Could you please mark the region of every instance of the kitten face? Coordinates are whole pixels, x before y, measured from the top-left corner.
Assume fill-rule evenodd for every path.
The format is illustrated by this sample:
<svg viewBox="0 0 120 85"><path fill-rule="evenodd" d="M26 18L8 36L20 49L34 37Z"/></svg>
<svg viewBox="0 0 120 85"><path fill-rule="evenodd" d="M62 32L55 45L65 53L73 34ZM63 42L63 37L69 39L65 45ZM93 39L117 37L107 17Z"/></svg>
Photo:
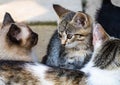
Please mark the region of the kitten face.
<svg viewBox="0 0 120 85"><path fill-rule="evenodd" d="M89 34L91 34L92 29L91 24L92 23L90 17L86 14L82 12L73 12L64 8L60 6L55 7L57 6L54 7L54 8L59 17L60 21L59 19L58 28L58 30L59 36L61 40L61 44L65 45L65 47L67 47L71 48L76 46L82 43L84 44L85 43L87 39L86 39ZM60 11L61 8L62 11ZM59 11L58 9L59 8Z"/></svg>
<svg viewBox="0 0 120 85"><path fill-rule="evenodd" d="M6 32L4 36L6 39L6 43L7 41L9 45L15 45L20 47L29 48L30 48L36 45L37 44L38 36L37 34L30 29L31 28L26 25L27 24L22 23L18 23L14 22L10 15L7 13L6 14L4 18L3 24L1 30L1 34L3 31L7 31ZM11 18L11 22L10 19L8 21L8 17L9 18Z"/></svg>
<svg viewBox="0 0 120 85"><path fill-rule="evenodd" d="M37 44L38 36L38 35L31 30L28 26L22 23L14 23L13 25L12 23L6 36L7 37L9 38L7 38L9 43L9 44L13 44L17 46L17 45L25 48L30 48L36 45Z"/></svg>
<svg viewBox="0 0 120 85"><path fill-rule="evenodd" d="M4 17L2 28L0 30L0 36L2 43L1 41L0 49L3 49L4 52L5 50L8 54L9 55L5 54L6 55L2 54L2 50L0 50L0 55L5 56L9 56L10 59L10 56L13 56L13 60L15 55L20 56L25 56L29 55L30 51L32 50L31 48L37 44L38 39L38 35L30 29L31 28L26 25L27 24L22 23L18 23L14 22L14 21L9 13L6 13Z"/></svg>
<svg viewBox="0 0 120 85"><path fill-rule="evenodd" d="M77 12L73 18L66 27L65 34L66 32L66 37L65 41L66 39L65 45L70 47L73 46L73 47L76 46L80 44L84 44L89 41L89 38L91 34L92 29L91 24L90 17L88 15L81 12ZM87 39L88 41L86 41Z"/></svg>

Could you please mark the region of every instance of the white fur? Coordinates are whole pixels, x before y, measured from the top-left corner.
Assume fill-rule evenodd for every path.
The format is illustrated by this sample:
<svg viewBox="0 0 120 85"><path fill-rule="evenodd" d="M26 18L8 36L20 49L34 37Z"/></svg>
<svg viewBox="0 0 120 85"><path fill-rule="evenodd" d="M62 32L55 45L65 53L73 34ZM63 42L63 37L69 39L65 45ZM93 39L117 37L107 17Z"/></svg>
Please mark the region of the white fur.
<svg viewBox="0 0 120 85"><path fill-rule="evenodd" d="M92 67L91 69L90 67L88 74L90 75L87 80L88 85L120 85L120 69L112 70L111 71L107 70L102 70L98 68Z"/></svg>
<svg viewBox="0 0 120 85"><path fill-rule="evenodd" d="M37 64L33 65L27 64L26 66L27 70L28 70L34 75L38 77L40 81L40 85L54 85L54 83L53 82L48 80L45 78L46 76L45 72L50 69L49 68L49 67L46 66L41 64L35 63Z"/></svg>
<svg viewBox="0 0 120 85"><path fill-rule="evenodd" d="M0 77L0 85L5 85L5 79L2 77Z"/></svg>
<svg viewBox="0 0 120 85"><path fill-rule="evenodd" d="M94 67L94 63L93 60L96 53L94 51L92 58L88 64L82 69L80 70L84 72L88 75L87 81L88 85L120 85L120 67L119 69L109 70L101 69L98 67Z"/></svg>
<svg viewBox="0 0 120 85"><path fill-rule="evenodd" d="M30 34L27 28L26 30L26 27L22 27L21 31L23 31L19 34L18 34L17 38L18 40L21 39L22 36L23 44L24 46L26 42L26 37L27 39Z"/></svg>
<svg viewBox="0 0 120 85"><path fill-rule="evenodd" d="M68 43L64 46L67 48L72 48L78 45L80 43L76 41L74 41L76 42Z"/></svg>

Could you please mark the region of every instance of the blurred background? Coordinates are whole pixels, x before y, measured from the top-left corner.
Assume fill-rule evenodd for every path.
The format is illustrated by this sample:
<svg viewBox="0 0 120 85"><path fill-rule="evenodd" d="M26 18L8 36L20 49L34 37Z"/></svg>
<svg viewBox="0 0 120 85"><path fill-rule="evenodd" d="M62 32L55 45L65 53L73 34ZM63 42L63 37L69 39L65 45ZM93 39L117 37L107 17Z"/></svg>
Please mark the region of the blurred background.
<svg viewBox="0 0 120 85"><path fill-rule="evenodd" d="M15 21L20 22L24 22L28 24L33 30L39 34L39 40L37 45L34 50L37 57L41 60L41 58L45 55L47 46L50 38L54 31L57 27L56 22L58 18L52 7L53 4L58 4L64 7L65 8L76 12L77 11L84 11L90 15L93 19L94 21L94 17L96 12L100 7L103 0L0 0L0 23L2 23L5 12L9 12L12 16ZM120 6L120 0L111 0L114 5L119 6Z"/></svg>

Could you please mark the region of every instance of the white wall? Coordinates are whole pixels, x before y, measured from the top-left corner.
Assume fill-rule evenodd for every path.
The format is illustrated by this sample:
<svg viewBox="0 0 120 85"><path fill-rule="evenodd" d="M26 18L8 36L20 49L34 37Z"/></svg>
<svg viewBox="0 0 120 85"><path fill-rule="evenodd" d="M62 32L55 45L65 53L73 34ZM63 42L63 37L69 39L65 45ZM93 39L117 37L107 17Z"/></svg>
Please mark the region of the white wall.
<svg viewBox="0 0 120 85"><path fill-rule="evenodd" d="M66 8L67 8L74 11L80 11L82 10L81 1L82 0L1 0L0 3L1 4L0 7L0 22L2 22L3 17L6 11L7 12L11 13L11 14L15 19L17 21L35 22L41 21L40 22L52 21L56 21L57 19L57 17L52 7L53 4L59 4Z"/></svg>

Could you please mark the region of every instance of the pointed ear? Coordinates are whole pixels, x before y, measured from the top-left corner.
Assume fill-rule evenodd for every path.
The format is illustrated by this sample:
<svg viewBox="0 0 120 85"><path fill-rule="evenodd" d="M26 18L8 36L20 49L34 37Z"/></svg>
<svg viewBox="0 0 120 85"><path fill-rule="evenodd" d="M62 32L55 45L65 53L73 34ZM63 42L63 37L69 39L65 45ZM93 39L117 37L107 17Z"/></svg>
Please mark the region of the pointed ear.
<svg viewBox="0 0 120 85"><path fill-rule="evenodd" d="M72 22L74 26L77 27L86 27L90 21L89 19L91 18L86 14L82 12L77 12L71 21L71 24Z"/></svg>
<svg viewBox="0 0 120 85"><path fill-rule="evenodd" d="M10 14L6 12L3 20L3 26L13 23L15 23Z"/></svg>
<svg viewBox="0 0 120 85"><path fill-rule="evenodd" d="M102 43L103 43L111 37L105 32L105 31L103 27L99 24L95 24L93 27L93 46L96 47L98 45L102 45Z"/></svg>
<svg viewBox="0 0 120 85"><path fill-rule="evenodd" d="M11 24L10 28L7 34L8 37L11 42L14 43L19 44L20 43L20 39L18 35L20 32L21 31L19 27L18 28L15 24Z"/></svg>
<svg viewBox="0 0 120 85"><path fill-rule="evenodd" d="M64 14L68 12L70 12L70 10L66 9L63 7L57 4L53 4L53 8L59 17L60 17Z"/></svg>

